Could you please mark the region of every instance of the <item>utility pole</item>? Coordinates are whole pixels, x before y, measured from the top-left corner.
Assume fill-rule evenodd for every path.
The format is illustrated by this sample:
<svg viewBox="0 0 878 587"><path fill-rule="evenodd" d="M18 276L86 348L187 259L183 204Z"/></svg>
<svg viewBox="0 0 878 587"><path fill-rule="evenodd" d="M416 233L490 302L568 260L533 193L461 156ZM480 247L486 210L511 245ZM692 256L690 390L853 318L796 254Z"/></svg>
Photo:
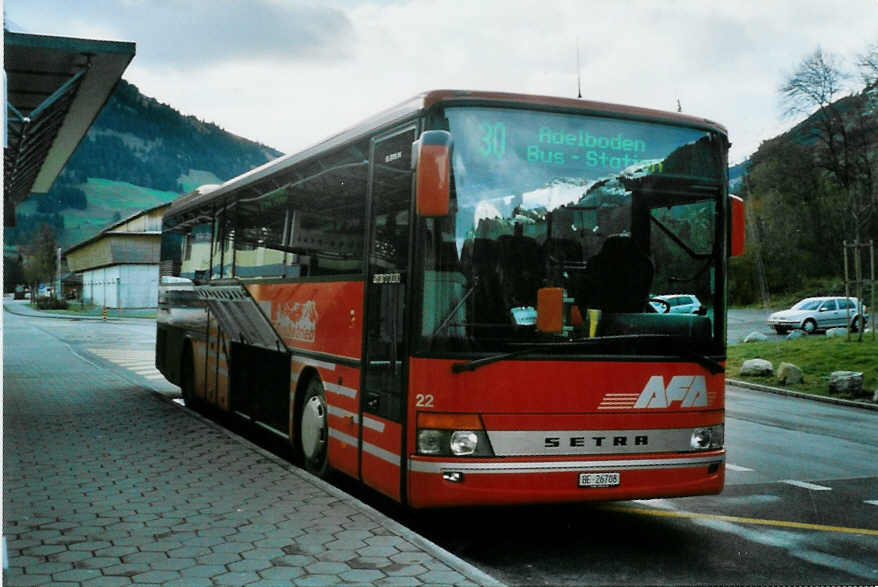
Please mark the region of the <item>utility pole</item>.
<svg viewBox="0 0 878 587"><path fill-rule="evenodd" d="M61 247L57 247L56 264L56 282L57 288L55 291L55 299L61 299L63 298L61 286L62 286L61 277L61 254L62 250Z"/></svg>

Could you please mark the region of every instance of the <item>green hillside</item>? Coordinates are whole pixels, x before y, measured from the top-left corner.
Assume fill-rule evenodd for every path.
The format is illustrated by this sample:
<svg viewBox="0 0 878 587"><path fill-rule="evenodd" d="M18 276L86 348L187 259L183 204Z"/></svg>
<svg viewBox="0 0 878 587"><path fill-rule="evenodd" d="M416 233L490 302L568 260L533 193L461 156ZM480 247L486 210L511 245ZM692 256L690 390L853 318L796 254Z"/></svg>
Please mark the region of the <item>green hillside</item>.
<svg viewBox="0 0 878 587"><path fill-rule="evenodd" d="M180 194L176 192L157 190L122 182L97 178L91 178L79 186L85 194L89 205L85 210L68 209L63 215L65 223L64 240L59 243L63 246L68 246L89 238L108 224L142 210L151 208L175 199Z"/></svg>
<svg viewBox="0 0 878 587"><path fill-rule="evenodd" d="M226 132L216 125L183 115L169 106L141 94L135 86L122 80L119 84L48 194L33 195L17 207L16 227L4 229L4 247L7 254L14 252L19 245L28 245L41 224L50 225L60 245L66 247L88 238L112 222L141 210L165 203L205 183L220 183L281 155L277 150Z"/></svg>

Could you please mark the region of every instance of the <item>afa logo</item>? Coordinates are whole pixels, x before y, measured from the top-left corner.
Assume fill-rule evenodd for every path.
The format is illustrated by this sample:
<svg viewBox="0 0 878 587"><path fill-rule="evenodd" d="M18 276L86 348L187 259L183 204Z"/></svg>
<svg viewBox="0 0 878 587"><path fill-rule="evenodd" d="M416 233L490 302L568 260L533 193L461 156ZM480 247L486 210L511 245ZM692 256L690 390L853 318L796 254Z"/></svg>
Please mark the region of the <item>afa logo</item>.
<svg viewBox="0 0 878 587"><path fill-rule="evenodd" d="M311 300L301 303L285 304L278 309L279 316L276 318L277 330L282 337L303 342L314 342L316 335L316 326L318 318L316 303Z"/></svg>
<svg viewBox="0 0 878 587"><path fill-rule="evenodd" d="M649 379L634 405L634 409L667 408L678 402L680 408L701 407L707 407L708 400L705 377L700 375L696 376L677 375L672 378L666 387L662 375L654 375Z"/></svg>

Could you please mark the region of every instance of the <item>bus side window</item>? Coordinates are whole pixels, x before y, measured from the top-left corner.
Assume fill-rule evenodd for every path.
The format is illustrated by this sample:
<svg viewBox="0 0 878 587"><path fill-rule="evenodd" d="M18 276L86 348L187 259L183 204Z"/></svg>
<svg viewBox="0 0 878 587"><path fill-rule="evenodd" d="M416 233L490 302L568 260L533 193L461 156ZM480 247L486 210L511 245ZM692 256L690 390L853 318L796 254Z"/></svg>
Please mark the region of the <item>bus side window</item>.
<svg viewBox="0 0 878 587"><path fill-rule="evenodd" d="M286 235L286 246L297 253L289 261L301 275L358 275L363 273L363 255L365 236L365 216L368 175L368 163L363 153L368 152L368 146L355 144L325 157L312 167L300 172L303 177L290 182L288 189L289 220Z"/></svg>
<svg viewBox="0 0 878 587"><path fill-rule="evenodd" d="M287 206L286 190L282 188L271 192L253 200L240 202L238 206L237 228L235 242L235 273L238 278L284 276L288 259L291 255L283 250L285 231L289 222Z"/></svg>

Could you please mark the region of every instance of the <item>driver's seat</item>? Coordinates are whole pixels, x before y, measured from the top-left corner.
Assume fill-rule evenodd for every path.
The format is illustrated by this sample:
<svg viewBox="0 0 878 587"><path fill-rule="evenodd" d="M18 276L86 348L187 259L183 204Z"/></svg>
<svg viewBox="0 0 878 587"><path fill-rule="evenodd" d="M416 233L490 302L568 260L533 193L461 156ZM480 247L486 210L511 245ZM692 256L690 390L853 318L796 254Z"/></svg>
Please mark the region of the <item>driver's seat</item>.
<svg viewBox="0 0 878 587"><path fill-rule="evenodd" d="M598 253L589 260L585 271L586 307L614 313L642 312L649 298L649 293L654 275L654 264L630 236L614 235L607 239Z"/></svg>

